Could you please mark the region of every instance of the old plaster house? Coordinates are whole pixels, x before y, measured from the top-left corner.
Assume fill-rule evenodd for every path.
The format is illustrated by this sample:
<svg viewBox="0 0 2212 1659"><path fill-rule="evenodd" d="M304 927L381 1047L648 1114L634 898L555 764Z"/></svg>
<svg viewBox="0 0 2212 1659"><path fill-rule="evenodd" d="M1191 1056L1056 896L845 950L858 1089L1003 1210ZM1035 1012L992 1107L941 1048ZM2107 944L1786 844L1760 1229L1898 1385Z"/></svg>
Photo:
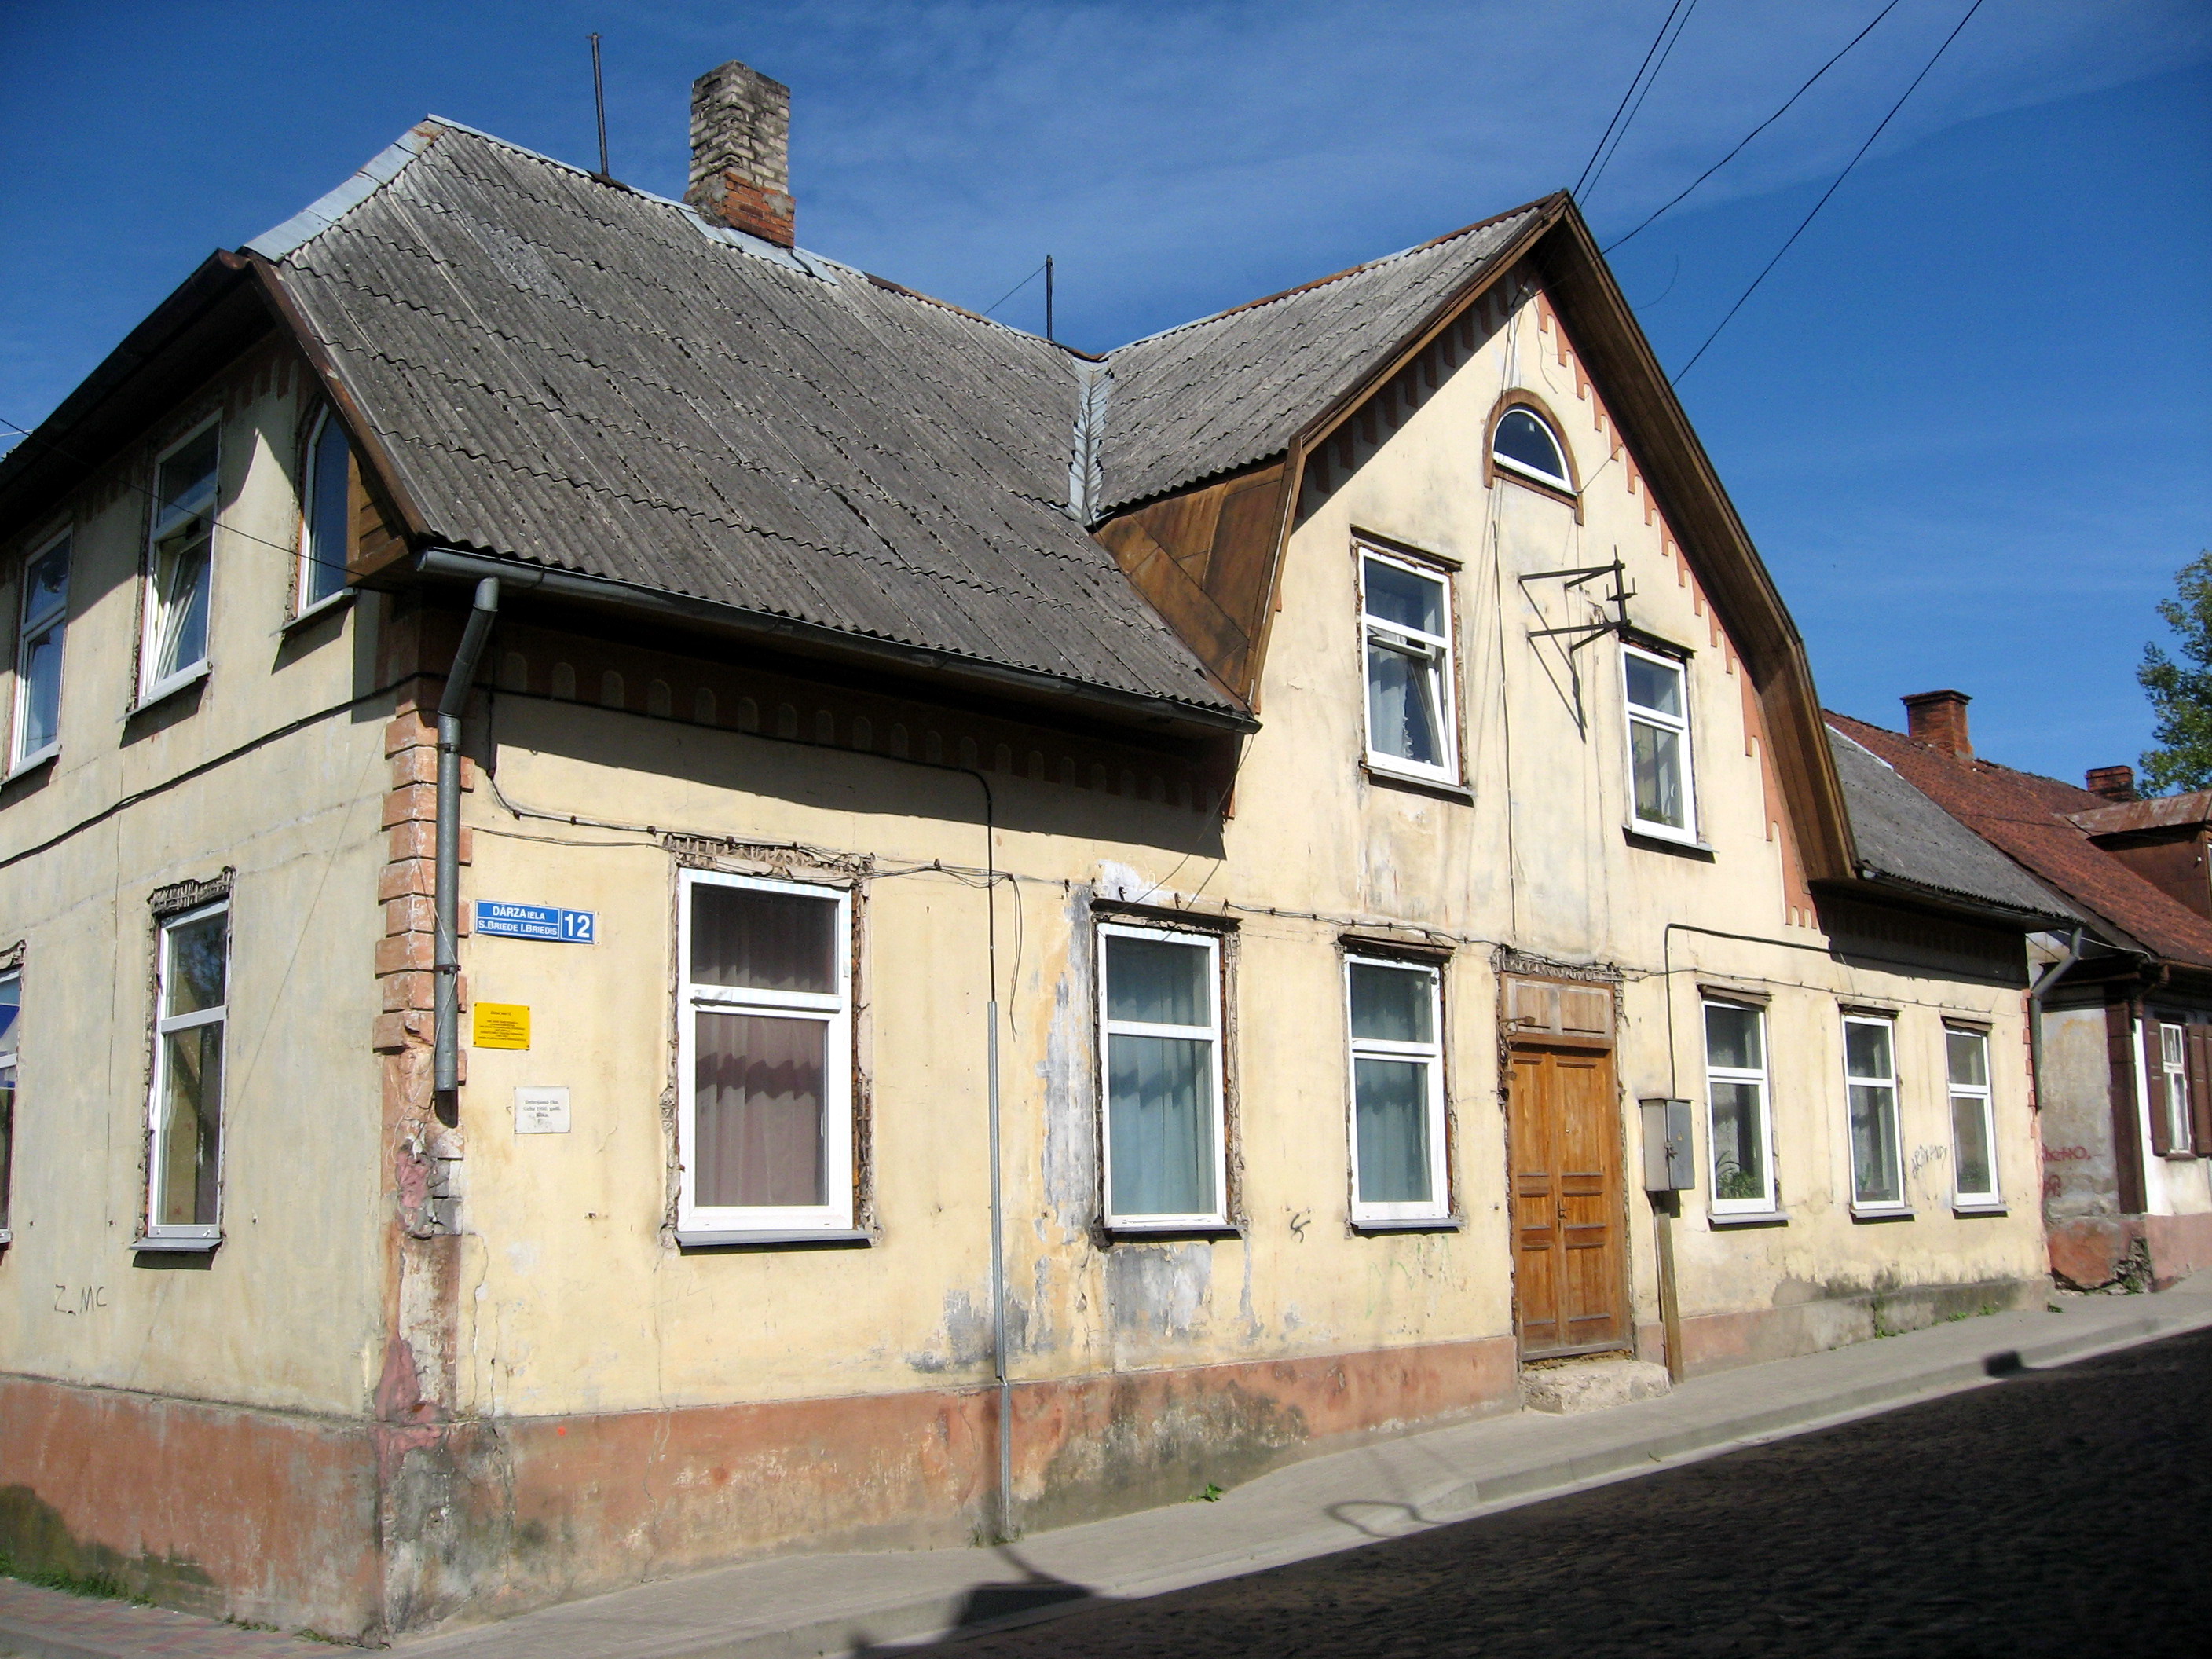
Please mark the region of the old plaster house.
<svg viewBox="0 0 2212 1659"><path fill-rule="evenodd" d="M2130 767L2092 768L2082 787L2002 766L1974 755L1963 693L1942 690L1905 698L1909 732L1899 733L1836 717L1835 723L2061 897L2079 924L2037 939L2044 1206L2054 1274L2084 1289L2130 1279L2162 1287L2212 1265L2212 792L2138 799Z"/></svg>
<svg viewBox="0 0 2212 1659"><path fill-rule="evenodd" d="M796 246L778 86L734 64L701 81L685 204L429 119L301 216L198 269L0 469L0 604L15 623L0 846L12 1167L0 1267L0 1515L15 1557L102 1568L179 1602L368 1639L779 1547L957 1541L1187 1495L1308 1450L1440 1417L1513 1408L1528 1362L1626 1353L1695 1373L2045 1293L2021 935L2063 920L2016 868L1823 723L1797 631L1571 200L1555 195L1348 272L1092 357L966 313Z"/></svg>

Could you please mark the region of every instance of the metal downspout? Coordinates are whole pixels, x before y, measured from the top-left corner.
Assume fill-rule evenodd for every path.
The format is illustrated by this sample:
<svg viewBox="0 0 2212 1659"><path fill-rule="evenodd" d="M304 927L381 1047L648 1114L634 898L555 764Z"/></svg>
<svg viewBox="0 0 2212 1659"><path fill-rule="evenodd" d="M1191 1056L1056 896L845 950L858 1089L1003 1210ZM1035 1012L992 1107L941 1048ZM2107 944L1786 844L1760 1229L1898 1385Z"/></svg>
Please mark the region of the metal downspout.
<svg viewBox="0 0 2212 1659"><path fill-rule="evenodd" d="M2042 1001L2045 993L2078 959L2084 929L2077 927L2073 932L2067 950L2057 960L2046 965L2033 982L2027 995L2032 1085L2035 1107L2039 1114L2044 1104L2043 1069Z"/></svg>
<svg viewBox="0 0 2212 1659"><path fill-rule="evenodd" d="M434 869L434 1044L435 1093L449 1096L458 1090L458 869L459 866L461 720L487 636L499 606L500 582L495 577L478 581L472 607L436 710L436 830Z"/></svg>

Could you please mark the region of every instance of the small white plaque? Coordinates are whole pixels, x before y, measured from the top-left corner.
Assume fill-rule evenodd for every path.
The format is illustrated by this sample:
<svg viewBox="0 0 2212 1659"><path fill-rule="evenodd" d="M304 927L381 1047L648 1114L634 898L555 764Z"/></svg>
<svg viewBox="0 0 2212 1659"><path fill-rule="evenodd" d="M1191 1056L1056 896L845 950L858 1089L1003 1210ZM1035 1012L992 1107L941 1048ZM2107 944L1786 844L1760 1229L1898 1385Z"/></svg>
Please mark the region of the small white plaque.
<svg viewBox="0 0 2212 1659"><path fill-rule="evenodd" d="M564 1087L518 1087L515 1091L515 1128L518 1134L551 1133L568 1133L571 1127L570 1091Z"/></svg>

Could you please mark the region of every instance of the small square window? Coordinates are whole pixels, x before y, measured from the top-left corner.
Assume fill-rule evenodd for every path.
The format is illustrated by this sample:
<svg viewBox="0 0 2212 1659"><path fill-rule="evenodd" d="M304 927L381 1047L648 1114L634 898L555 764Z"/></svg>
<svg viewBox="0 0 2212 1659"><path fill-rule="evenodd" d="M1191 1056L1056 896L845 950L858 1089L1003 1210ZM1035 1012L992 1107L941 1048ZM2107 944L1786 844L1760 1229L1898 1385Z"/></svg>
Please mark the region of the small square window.
<svg viewBox="0 0 2212 1659"><path fill-rule="evenodd" d="M1632 826L1639 832L1693 843L1697 836L1686 672L1682 663L1632 647L1622 651Z"/></svg>
<svg viewBox="0 0 2212 1659"><path fill-rule="evenodd" d="M1352 1219L1357 1222L1442 1218L1449 1212L1439 972L1428 966L1350 957L1346 966L1351 1066Z"/></svg>
<svg viewBox="0 0 2212 1659"><path fill-rule="evenodd" d="M1960 1206L1987 1206L2000 1203L1986 1033L1948 1027L1945 1034L1954 1143L1954 1198Z"/></svg>
<svg viewBox="0 0 2212 1659"><path fill-rule="evenodd" d="M849 895L841 889L690 871L683 872L680 1159L679 1237L848 1231L854 1225L854 1195Z"/></svg>
<svg viewBox="0 0 2212 1659"><path fill-rule="evenodd" d="M1368 763L1379 769L1455 784L1459 781L1449 585L1441 571L1362 550L1360 582L1364 621Z"/></svg>
<svg viewBox="0 0 2212 1659"><path fill-rule="evenodd" d="M1221 1042L1219 942L1214 937L1108 924L1099 928L1104 1121L1105 1206L1109 1227L1167 1229L1227 1224Z"/></svg>
<svg viewBox="0 0 2212 1659"><path fill-rule="evenodd" d="M158 927L155 1050L149 1131L149 1186L145 1238L150 1242L212 1243L219 1237L225 1049L229 950L229 908L227 901L162 920Z"/></svg>
<svg viewBox="0 0 2212 1659"><path fill-rule="evenodd" d="M1893 1021L1881 1018L1848 1017L1844 1020L1853 1206L1862 1210L1902 1210L1906 1207L1901 1155Z"/></svg>

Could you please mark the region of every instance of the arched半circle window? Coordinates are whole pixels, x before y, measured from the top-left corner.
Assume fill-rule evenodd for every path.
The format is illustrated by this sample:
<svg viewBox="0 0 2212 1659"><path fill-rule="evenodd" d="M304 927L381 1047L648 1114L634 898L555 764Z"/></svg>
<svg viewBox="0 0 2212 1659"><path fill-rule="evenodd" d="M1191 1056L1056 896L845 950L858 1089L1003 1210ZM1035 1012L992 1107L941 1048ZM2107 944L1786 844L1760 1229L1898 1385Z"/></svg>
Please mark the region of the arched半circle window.
<svg viewBox="0 0 2212 1659"><path fill-rule="evenodd" d="M1533 411L1521 406L1510 409L1498 422L1492 440L1492 456L1495 462L1510 471L1570 493L1574 488L1560 442L1550 427Z"/></svg>

